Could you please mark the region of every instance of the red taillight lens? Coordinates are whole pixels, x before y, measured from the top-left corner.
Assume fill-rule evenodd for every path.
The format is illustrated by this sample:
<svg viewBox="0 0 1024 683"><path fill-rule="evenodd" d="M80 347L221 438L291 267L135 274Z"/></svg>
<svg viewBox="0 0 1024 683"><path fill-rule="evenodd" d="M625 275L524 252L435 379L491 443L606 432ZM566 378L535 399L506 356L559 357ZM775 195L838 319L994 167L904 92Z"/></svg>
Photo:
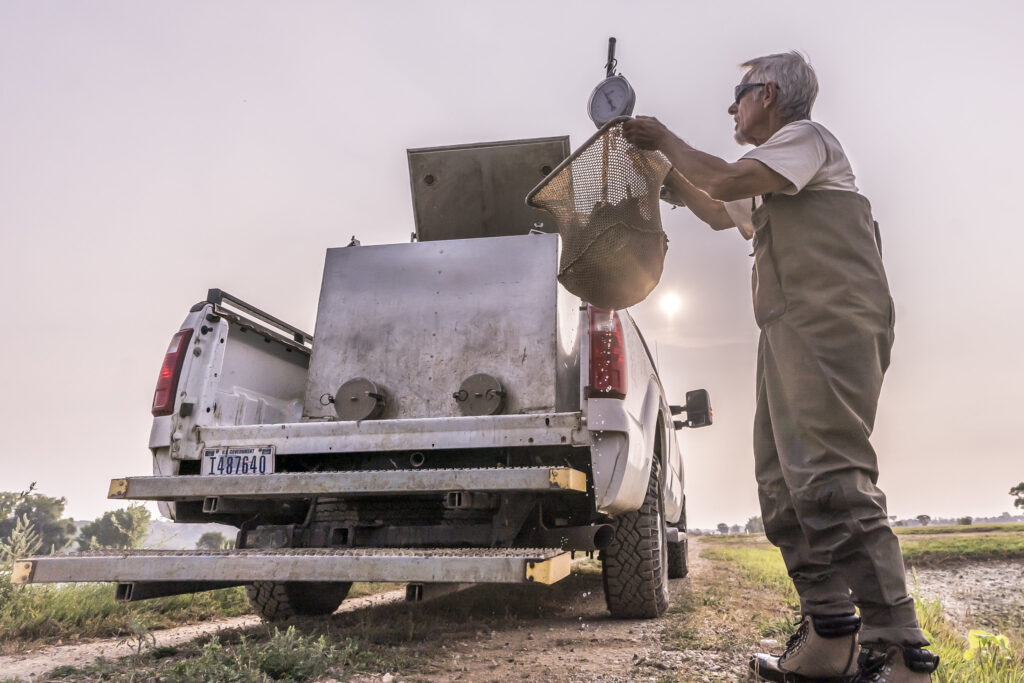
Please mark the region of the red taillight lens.
<svg viewBox="0 0 1024 683"><path fill-rule="evenodd" d="M589 307L590 361L589 384L587 392L587 398L625 398L627 387L627 373L625 348L621 321L615 311L593 307Z"/></svg>
<svg viewBox="0 0 1024 683"><path fill-rule="evenodd" d="M182 366L187 348L193 333L193 329L182 329L173 336L162 364L153 398L152 413L154 417L170 415L174 410L177 387Z"/></svg>

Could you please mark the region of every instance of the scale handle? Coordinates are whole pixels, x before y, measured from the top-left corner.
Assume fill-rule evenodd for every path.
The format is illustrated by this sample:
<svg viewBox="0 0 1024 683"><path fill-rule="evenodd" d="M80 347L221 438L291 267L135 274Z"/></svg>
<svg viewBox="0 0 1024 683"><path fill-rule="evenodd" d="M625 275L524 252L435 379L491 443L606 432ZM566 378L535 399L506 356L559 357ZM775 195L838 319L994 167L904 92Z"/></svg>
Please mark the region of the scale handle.
<svg viewBox="0 0 1024 683"><path fill-rule="evenodd" d="M610 37L608 45L608 55L606 65L606 77L614 76L616 63L615 56L615 49L616 41L615 37Z"/></svg>

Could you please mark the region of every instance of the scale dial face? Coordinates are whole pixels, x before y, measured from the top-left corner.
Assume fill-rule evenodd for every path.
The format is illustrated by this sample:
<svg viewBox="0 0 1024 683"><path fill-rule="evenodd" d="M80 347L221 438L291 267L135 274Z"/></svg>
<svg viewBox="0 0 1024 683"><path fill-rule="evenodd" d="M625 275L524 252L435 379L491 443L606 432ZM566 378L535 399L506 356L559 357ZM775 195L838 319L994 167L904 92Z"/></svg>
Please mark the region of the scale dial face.
<svg viewBox="0 0 1024 683"><path fill-rule="evenodd" d="M608 78L603 81L593 90L588 106L588 113L595 124L599 127L616 117L631 115L635 104L635 92L625 78L619 74Z"/></svg>

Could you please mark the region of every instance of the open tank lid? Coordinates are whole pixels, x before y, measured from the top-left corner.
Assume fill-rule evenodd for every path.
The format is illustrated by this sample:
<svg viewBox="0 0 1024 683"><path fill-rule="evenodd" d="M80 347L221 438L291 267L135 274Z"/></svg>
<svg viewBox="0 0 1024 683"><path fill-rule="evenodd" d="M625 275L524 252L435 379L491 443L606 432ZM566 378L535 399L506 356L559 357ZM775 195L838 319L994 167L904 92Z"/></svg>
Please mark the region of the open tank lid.
<svg viewBox="0 0 1024 683"><path fill-rule="evenodd" d="M417 240L422 241L459 239L528 234L533 228L553 233L556 229L549 213L526 205L524 199L529 191L570 154L569 136L555 137L407 150Z"/></svg>

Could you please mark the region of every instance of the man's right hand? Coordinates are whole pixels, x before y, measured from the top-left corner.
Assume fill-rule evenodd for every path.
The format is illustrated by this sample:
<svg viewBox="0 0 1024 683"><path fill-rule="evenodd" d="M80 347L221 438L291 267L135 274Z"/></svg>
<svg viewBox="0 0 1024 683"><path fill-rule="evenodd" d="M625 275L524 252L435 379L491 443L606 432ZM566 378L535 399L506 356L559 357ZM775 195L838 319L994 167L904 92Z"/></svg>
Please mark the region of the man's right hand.
<svg viewBox="0 0 1024 683"><path fill-rule="evenodd" d="M666 141L673 135L656 117L638 116L623 123L623 135L630 143L642 149L651 150L661 150Z"/></svg>

